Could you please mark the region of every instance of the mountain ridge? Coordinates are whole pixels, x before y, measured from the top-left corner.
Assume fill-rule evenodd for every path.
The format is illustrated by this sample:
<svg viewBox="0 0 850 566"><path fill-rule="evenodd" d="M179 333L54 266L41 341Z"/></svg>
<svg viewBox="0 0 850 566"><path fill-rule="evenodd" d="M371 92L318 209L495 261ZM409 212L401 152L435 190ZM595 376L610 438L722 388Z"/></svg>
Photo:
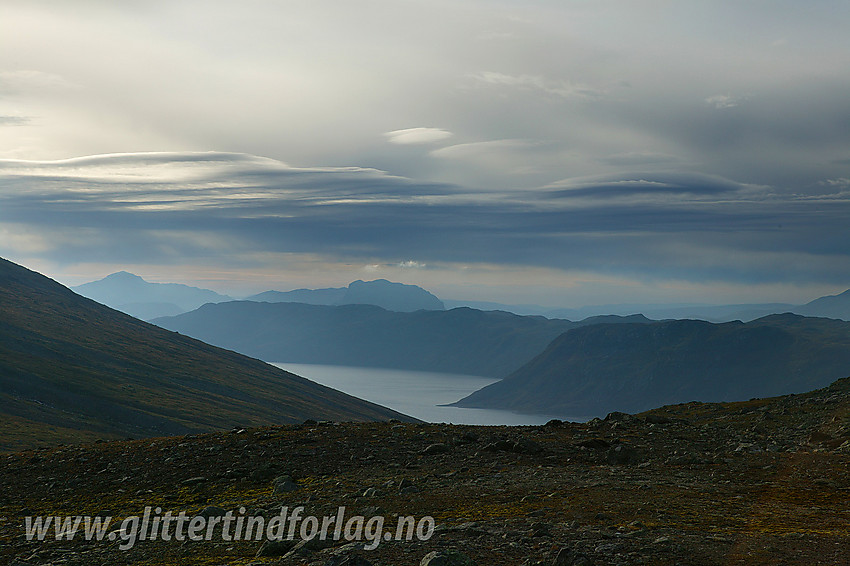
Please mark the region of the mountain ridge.
<svg viewBox="0 0 850 566"><path fill-rule="evenodd" d="M596 322L591 319L579 322L518 315L497 311L480 311L466 307L444 311L393 312L373 305L310 305L299 303L263 303L237 301L228 303L208 304L195 311L174 317L155 319L154 323L217 345L272 362L309 363L418 370L502 378L542 351L556 337L570 328ZM643 317L613 319L628 321L649 321Z"/></svg>
<svg viewBox="0 0 850 566"><path fill-rule="evenodd" d="M295 302L314 305L337 306L353 304L370 304L395 312L413 312L419 310L445 310L445 304L433 294L419 286L392 282L385 279L379 279L371 281L357 280L342 288L300 289L285 292L277 291L268 291L247 297L246 301L275 302Z"/></svg>
<svg viewBox="0 0 850 566"><path fill-rule="evenodd" d="M475 392L454 404L459 407L502 409L543 414L603 414L613 411L635 412L661 405L691 401L716 402L801 392L823 386L840 376L850 374L850 323L834 319L805 317L788 313L768 316L748 323L739 322L715 323L692 320L659 321L648 324L602 324L569 330L554 340L545 351L505 379Z"/></svg>

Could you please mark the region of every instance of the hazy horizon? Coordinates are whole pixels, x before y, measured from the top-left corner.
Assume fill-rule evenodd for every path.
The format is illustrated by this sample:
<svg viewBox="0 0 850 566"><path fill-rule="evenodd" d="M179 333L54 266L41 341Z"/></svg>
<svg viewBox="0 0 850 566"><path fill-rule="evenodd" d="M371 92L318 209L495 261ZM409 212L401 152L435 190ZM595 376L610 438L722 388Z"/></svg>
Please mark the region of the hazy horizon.
<svg viewBox="0 0 850 566"><path fill-rule="evenodd" d="M809 5L792 2L716 3L499 1L329 3L253 1L237 4L217 1L129 2L7 1L0 27L0 255L73 287L123 269L153 282L177 282L241 296L272 289L341 287L355 280L384 279L422 286L442 298L562 307L630 303L803 303L850 288L850 141L849 4L832 0Z"/></svg>

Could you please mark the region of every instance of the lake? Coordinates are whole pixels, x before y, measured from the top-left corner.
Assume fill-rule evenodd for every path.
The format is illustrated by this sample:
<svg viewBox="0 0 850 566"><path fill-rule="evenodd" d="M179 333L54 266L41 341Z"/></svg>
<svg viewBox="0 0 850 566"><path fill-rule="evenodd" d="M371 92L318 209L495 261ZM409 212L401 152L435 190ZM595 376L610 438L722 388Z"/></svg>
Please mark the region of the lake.
<svg viewBox="0 0 850 566"><path fill-rule="evenodd" d="M381 405L428 422L479 425L541 425L554 418L565 420L585 420L590 417L560 417L541 415L526 415L503 410L477 409L439 406L457 401L471 393L498 380L484 377L391 369L290 363L280 362L272 365L332 388Z"/></svg>

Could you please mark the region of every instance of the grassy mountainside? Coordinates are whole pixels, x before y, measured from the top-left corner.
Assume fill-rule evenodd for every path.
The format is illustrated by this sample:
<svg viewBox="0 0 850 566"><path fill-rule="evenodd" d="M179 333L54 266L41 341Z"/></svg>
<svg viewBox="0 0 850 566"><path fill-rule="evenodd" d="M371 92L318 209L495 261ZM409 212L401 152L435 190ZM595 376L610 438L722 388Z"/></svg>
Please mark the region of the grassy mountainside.
<svg viewBox="0 0 850 566"><path fill-rule="evenodd" d="M692 320L667 321L650 324L604 324L571 330L559 337L540 355L509 377L472 394L459 402L458 406L507 409L532 413L573 415L604 414L611 411L638 411L665 404L692 401L730 401L812 390L850 373L850 322L785 314L765 317L749 323L734 322L718 324Z"/></svg>
<svg viewBox="0 0 850 566"><path fill-rule="evenodd" d="M541 317L525 317L503 312L484 312L467 308L445 311L391 312L372 305L327 306L286 303L233 302L206 305L195 311L174 317L155 319L156 324L226 348L269 361L345 365L443 372L498 377L504 377L544 350L554 338L569 329L590 322L576 323L565 320L551 320ZM641 317L626 319L611 317L604 320L646 320Z"/></svg>
<svg viewBox="0 0 850 566"><path fill-rule="evenodd" d="M263 363L147 324L80 296L48 278L0 258L0 449L85 439L168 435L227 428L237 425L260 425L301 421L305 419L372 420L399 417L397 413L316 384Z"/></svg>

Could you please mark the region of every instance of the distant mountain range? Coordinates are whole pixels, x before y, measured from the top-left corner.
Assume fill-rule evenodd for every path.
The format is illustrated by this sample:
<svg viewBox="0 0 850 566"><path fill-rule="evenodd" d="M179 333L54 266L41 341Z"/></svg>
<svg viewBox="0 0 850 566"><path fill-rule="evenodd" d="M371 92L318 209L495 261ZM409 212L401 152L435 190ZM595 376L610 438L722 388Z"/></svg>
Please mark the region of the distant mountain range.
<svg viewBox="0 0 850 566"><path fill-rule="evenodd" d="M393 312L373 305L347 305L337 306L243 301L205 305L194 312L153 320L156 325L192 336L201 340L271 362L309 363L417 370L496 377L504 377L544 350L553 339L569 329L605 321L650 322L641 316L627 318L606 317L578 322L521 316L499 311L486 312L465 308L442 311Z"/></svg>
<svg viewBox="0 0 850 566"><path fill-rule="evenodd" d="M308 418L335 420L382 420L408 417L320 385L256 360L150 325L83 297L45 277L0 258L0 450L96 438L141 437L180 434L242 426L300 422Z"/></svg>
<svg viewBox="0 0 850 566"><path fill-rule="evenodd" d="M121 270L100 280L71 288L79 294L143 320L149 320L157 317L174 315L193 310L204 304L230 301L234 299L210 290L173 283L149 283L141 277Z"/></svg>
<svg viewBox="0 0 850 566"><path fill-rule="evenodd" d="M365 304L378 306L390 311L401 312L412 312L420 310L445 310L445 305L434 295L418 286L402 284L381 279L368 282L360 280L351 283L348 287L319 289L314 290L302 289L287 292L269 291L248 297L247 301L274 302L278 303L289 302L329 306L357 304Z"/></svg>
<svg viewBox="0 0 850 566"><path fill-rule="evenodd" d="M466 307L486 311L498 310L525 316L542 316L552 319L582 320L592 317L608 315L627 316L639 313L653 320L690 319L723 322L738 320L746 322L769 315L789 312L804 315L850 320L850 290L838 295L821 297L803 305L787 303L765 303L718 305L696 304L619 304L588 306L577 308L554 308L531 304L516 305L474 300L442 300L419 286L397 283L381 279L373 281L354 281L347 287L282 291L268 291L247 297L247 301L278 303L298 303L332 306L355 304L375 305L394 312L414 312L418 310L442 310ZM173 316L194 310L204 304L232 301L231 297L206 289L171 283L150 283L138 276L122 271L108 276L104 279L71 288L78 293L138 318L149 321L159 317Z"/></svg>
<svg viewBox="0 0 850 566"><path fill-rule="evenodd" d="M146 321L165 316L173 316L194 310L205 304L233 301L232 297L209 290L176 283L149 283L139 276L121 270L102 279L72 288L75 292L140 319ZM418 286L396 283L381 279L367 282L359 280L351 283L348 287L320 289L300 289L292 291L267 291L247 298L246 300L261 302L292 302L322 305L368 304L399 312L413 312L419 310L444 310L445 306L436 296Z"/></svg>
<svg viewBox="0 0 850 566"><path fill-rule="evenodd" d="M789 303L763 303L720 305L693 304L617 304L588 306L579 308L554 308L537 305L514 305L488 302L448 300L444 301L448 308L467 306L484 310L501 310L522 315L534 315L575 320L607 314L625 316L633 314L641 314L653 320L682 319L704 320L711 322L728 322L737 320L748 322L772 314L792 313L807 316L816 316L850 321L850 290L838 295L821 297L801 306Z"/></svg>
<svg viewBox="0 0 850 566"><path fill-rule="evenodd" d="M826 296L817 299L797 308L793 309L793 312L803 315L808 316L835 318L846 320L850 320L850 289L838 295Z"/></svg>
<svg viewBox="0 0 850 566"><path fill-rule="evenodd" d="M749 323L733 322L718 324L692 320L665 321L648 324L601 324L569 330L552 342L544 352L501 381L481 389L458 402L456 406L513 410L518 412L557 415L603 415L611 411L637 412L661 405L693 401L729 401L801 392L822 387L839 378L850 376L850 322L785 314L768 316Z"/></svg>

